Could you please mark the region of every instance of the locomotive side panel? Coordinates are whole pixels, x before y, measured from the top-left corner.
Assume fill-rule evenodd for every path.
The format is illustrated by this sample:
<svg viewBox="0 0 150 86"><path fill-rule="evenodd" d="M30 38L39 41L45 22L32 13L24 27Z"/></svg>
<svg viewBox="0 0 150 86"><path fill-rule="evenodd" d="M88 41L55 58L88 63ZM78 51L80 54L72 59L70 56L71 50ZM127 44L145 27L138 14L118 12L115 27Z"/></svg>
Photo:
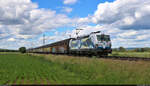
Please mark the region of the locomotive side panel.
<svg viewBox="0 0 150 86"><path fill-rule="evenodd" d="M84 38L81 39L81 45L80 43L81 47L80 45L80 50L89 49L93 49L94 47L94 46L90 38L88 37Z"/></svg>
<svg viewBox="0 0 150 86"><path fill-rule="evenodd" d="M78 50L80 46L80 42L81 41L77 40L73 39L75 40L70 40L69 46L70 48L70 50L75 51L73 50Z"/></svg>

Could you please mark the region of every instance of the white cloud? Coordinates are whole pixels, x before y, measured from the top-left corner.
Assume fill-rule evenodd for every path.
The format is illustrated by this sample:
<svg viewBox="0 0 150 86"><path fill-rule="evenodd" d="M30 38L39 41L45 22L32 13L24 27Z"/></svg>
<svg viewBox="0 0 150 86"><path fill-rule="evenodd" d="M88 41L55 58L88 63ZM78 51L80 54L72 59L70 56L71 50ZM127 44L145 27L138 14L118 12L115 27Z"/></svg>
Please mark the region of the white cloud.
<svg viewBox="0 0 150 86"><path fill-rule="evenodd" d="M0 44L1 45L6 48L10 47L11 48L17 48L21 46L34 47L36 47L42 45L42 37L35 39L38 36L42 33L46 31L49 31L56 28L61 27L77 24L83 29L79 34L80 35L85 35L90 33L94 31L102 31L102 32L110 35L112 40L113 47L123 46L127 47L138 46L150 46L150 34L149 36L150 30L150 26L149 22L150 18L150 2L145 0L116 0L113 2L109 2L101 3L99 4L97 9L93 15L94 16L89 16L81 18L70 18L64 14L58 14L56 11L48 9L39 9L37 4L34 3L29 0L0 0L1 5L0 6L0 15L1 13L0 22L0 40L2 41ZM62 33L55 32L55 36L46 36L46 43L48 43L61 40L69 37L69 35L72 35L72 37L76 37L76 31L74 30L72 31L67 31L66 33L62 32ZM77 0L64 0L64 4L73 4L77 2ZM72 8L65 7L63 10L66 12L70 13L72 10ZM93 22L99 25L93 26L88 26L87 24L91 22ZM28 39L32 39L30 38L35 38L33 39L29 41Z"/></svg>
<svg viewBox="0 0 150 86"><path fill-rule="evenodd" d="M81 24L85 24L91 22L90 17L90 16L86 17L77 19L77 23Z"/></svg>
<svg viewBox="0 0 150 86"><path fill-rule="evenodd" d="M142 0L117 0L113 2L109 2L101 3L99 4L97 10L96 10L92 19L93 22L99 24L109 24L114 27L117 27L121 29L150 29L150 23L149 25L150 15L150 1Z"/></svg>
<svg viewBox="0 0 150 86"><path fill-rule="evenodd" d="M15 39L13 38L9 38L8 41L15 41Z"/></svg>
<svg viewBox="0 0 150 86"><path fill-rule="evenodd" d="M124 24L126 25L130 25L134 23L135 19L129 16L127 18L126 16L123 20Z"/></svg>
<svg viewBox="0 0 150 86"><path fill-rule="evenodd" d="M37 6L34 2L33 4L30 0L18 0L20 1L16 0L0 0L1 5L0 6L0 14L1 12L0 23L2 24L9 25L13 25L24 24L26 20L27 21L30 17L30 11L38 7Z"/></svg>
<svg viewBox="0 0 150 86"><path fill-rule="evenodd" d="M66 16L67 15L61 14L57 14L56 11L51 10L47 9L39 9L37 4L33 3L29 0L0 0L1 5L0 6L0 15L1 13L0 22L0 27L1 31L0 35L2 36L2 35L6 37L7 35L8 37L8 32L12 37L12 35L17 37L18 38L24 38L26 39L31 37L42 33L42 32L57 28L57 27L61 27L65 26L70 23L71 23L71 19Z"/></svg>
<svg viewBox="0 0 150 86"><path fill-rule="evenodd" d="M64 0L65 1L62 3L66 4L70 4L68 5L73 4L74 4L78 1L76 0Z"/></svg>
<svg viewBox="0 0 150 86"><path fill-rule="evenodd" d="M137 34L137 31L133 30L127 30L126 32L124 31L123 33L119 33L118 36L126 38L129 37L133 36Z"/></svg>
<svg viewBox="0 0 150 86"><path fill-rule="evenodd" d="M142 34L144 35L140 35L135 38L138 40L146 40L150 38L150 35L148 35Z"/></svg>
<svg viewBox="0 0 150 86"><path fill-rule="evenodd" d="M69 7L63 7L62 12L71 13L73 9Z"/></svg>
<svg viewBox="0 0 150 86"><path fill-rule="evenodd" d="M17 41L17 40L25 42L23 44L27 43L24 41L26 40L27 42L29 38L33 38L36 37L42 33L46 31L51 31L49 30L55 29L59 27L64 27L70 25L71 25L72 22L75 22L74 19L70 19L69 17L64 14L57 14L56 11L48 9L43 9L38 8L38 5L34 3L30 0L0 0L0 15L1 13L0 22L0 40L4 39L6 41L2 41L4 42ZM21 42L17 42L19 43L18 46L14 46L17 47L21 46ZM0 43L0 45L4 45L6 43ZM72 10L70 9L69 9L68 12ZM15 43L12 43L12 47L14 44Z"/></svg>

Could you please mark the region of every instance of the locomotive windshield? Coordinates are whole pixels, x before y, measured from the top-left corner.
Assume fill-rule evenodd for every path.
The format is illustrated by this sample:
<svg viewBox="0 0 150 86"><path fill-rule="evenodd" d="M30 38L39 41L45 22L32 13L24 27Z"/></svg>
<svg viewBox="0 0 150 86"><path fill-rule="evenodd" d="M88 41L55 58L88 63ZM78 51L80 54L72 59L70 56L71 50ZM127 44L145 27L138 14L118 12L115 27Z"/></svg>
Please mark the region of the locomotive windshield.
<svg viewBox="0 0 150 86"><path fill-rule="evenodd" d="M110 41L110 39L109 35L97 35L97 40L100 41Z"/></svg>

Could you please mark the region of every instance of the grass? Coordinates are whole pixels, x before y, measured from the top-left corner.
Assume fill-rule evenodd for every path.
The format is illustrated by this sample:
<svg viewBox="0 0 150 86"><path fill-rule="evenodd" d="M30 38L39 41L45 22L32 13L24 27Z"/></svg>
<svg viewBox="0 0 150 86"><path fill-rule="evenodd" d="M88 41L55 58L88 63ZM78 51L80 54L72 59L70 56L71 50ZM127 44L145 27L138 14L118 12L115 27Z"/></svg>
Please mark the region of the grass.
<svg viewBox="0 0 150 86"><path fill-rule="evenodd" d="M109 55L112 56L123 56L136 57L141 57L150 58L150 52L111 52L113 53Z"/></svg>
<svg viewBox="0 0 150 86"><path fill-rule="evenodd" d="M15 84L150 84L150 62L140 61L125 61L106 59L93 58L81 57L77 57L62 55L52 55L24 54L6 54L4 55L0 55L0 83L1 85L6 84L10 84L8 85Z"/></svg>

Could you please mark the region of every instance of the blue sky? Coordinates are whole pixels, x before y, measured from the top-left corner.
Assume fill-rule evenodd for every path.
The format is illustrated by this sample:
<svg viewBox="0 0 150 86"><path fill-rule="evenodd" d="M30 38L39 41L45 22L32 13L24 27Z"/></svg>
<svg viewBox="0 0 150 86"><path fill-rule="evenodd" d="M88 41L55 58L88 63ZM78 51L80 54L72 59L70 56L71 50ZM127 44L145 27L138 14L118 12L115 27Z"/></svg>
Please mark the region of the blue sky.
<svg viewBox="0 0 150 86"><path fill-rule="evenodd" d="M145 0L18 0L0 0L0 13L1 14L0 21L0 38L1 42L0 44L0 48L14 49L18 49L19 47L24 46L28 48L40 46L42 45L42 37L44 33L46 36L46 44L65 39L70 37L76 37L75 32L75 28L80 28L84 29L78 35L83 35L88 34L94 31L100 31L111 36L112 47L115 48L122 46L127 48L130 47L150 47L150 23L149 25L150 19L150 2Z"/></svg>
<svg viewBox="0 0 150 86"><path fill-rule="evenodd" d="M61 8L65 6L73 8L73 10L70 14L66 14L70 17L85 17L89 15L89 14L93 14L97 8L97 6L99 3L103 3L107 1L110 2L115 1L113 0L81 0L72 5L65 5L63 4L63 0L32 0L33 2L38 3L39 7L40 8L44 8L49 9L56 10L57 13L60 13L61 12Z"/></svg>

